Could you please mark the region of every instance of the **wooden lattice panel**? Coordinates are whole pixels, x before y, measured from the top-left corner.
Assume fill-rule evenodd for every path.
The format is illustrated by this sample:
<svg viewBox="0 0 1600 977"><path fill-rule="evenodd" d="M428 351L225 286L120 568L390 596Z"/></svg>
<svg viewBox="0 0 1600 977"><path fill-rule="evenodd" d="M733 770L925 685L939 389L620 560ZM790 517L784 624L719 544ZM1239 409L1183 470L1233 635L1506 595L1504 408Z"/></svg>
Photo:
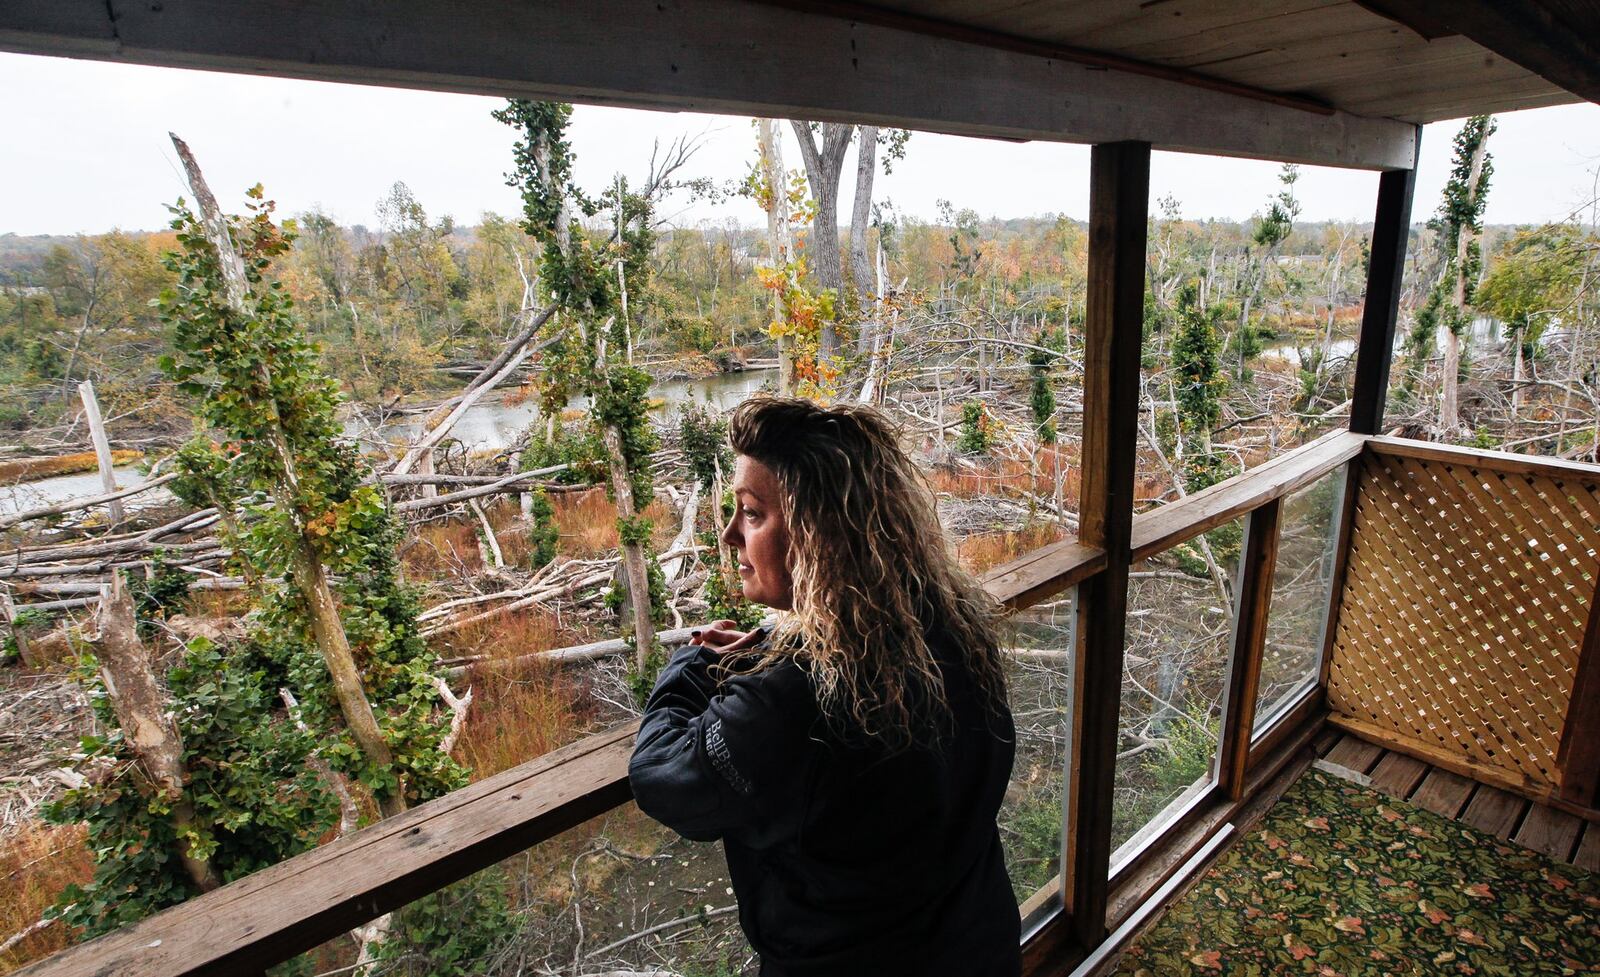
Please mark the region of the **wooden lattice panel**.
<svg viewBox="0 0 1600 977"><path fill-rule="evenodd" d="M1329 704L1334 714L1427 752L1448 754L1537 794L1559 785L1556 757L1591 598L1600 536L1600 479L1523 472L1369 452L1362 457L1354 526L1330 669Z"/></svg>

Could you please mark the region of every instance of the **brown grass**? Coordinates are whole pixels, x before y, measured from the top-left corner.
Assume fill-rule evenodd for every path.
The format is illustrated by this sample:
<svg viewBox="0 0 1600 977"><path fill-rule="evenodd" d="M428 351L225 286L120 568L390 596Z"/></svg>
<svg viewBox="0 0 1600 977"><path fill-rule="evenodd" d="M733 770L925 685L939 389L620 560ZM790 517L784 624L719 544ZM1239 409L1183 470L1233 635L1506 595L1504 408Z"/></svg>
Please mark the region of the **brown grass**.
<svg viewBox="0 0 1600 977"><path fill-rule="evenodd" d="M26 482L61 475L97 470L97 458L93 451L50 457L16 459L0 462L0 482ZM143 457L142 452L129 449L118 449L111 452L113 464L122 465L134 462Z"/></svg>
<svg viewBox="0 0 1600 977"><path fill-rule="evenodd" d="M619 544L616 528L616 510L600 487L580 493L564 493L552 496L555 522L560 535L559 550L563 556L582 559L593 559L615 551ZM676 536L679 521L670 508L659 500L653 500L642 514L654 522L652 544L658 551Z"/></svg>
<svg viewBox="0 0 1600 977"><path fill-rule="evenodd" d="M1031 551L1066 538L1066 527L1054 522L1037 522L1016 531L977 534L968 537L955 546L960 564L971 573L980 575L995 567L1009 562Z"/></svg>
<svg viewBox="0 0 1600 977"><path fill-rule="evenodd" d="M557 664L513 660L520 656L595 640L587 631L565 628L554 615L536 610L510 613L464 628L448 641L449 655L487 655L488 660L475 666L470 677L475 699L456 751L457 758L472 766L475 778L486 777L571 742L586 729L594 713L585 687Z"/></svg>
<svg viewBox="0 0 1600 977"><path fill-rule="evenodd" d="M70 883L84 884L90 880L93 872L91 855L86 845L86 830L80 825L58 826L29 821L0 840L0 891L6 894L0 901L0 942L34 924ZM0 957L0 974L6 974L28 963L65 948L74 934L61 923L54 923L24 940Z"/></svg>
<svg viewBox="0 0 1600 977"><path fill-rule="evenodd" d="M1020 488L1043 497L1053 497L1056 465L1065 473L1063 485L1063 504L1070 509L1076 509L1079 489L1079 471L1076 449L1046 448L1039 451L1036 462L1030 463L1026 458L992 457L979 462L977 467L935 467L928 472L929 482L935 491L963 499L1007 495L1010 488Z"/></svg>
<svg viewBox="0 0 1600 977"><path fill-rule="evenodd" d="M537 662L499 663L474 667L472 678L474 700L455 752L457 758L471 767L476 781L528 761L576 740L589 728L595 710L582 682L558 664Z"/></svg>
<svg viewBox="0 0 1600 977"><path fill-rule="evenodd" d="M412 579L426 579L458 575L463 567L469 572L475 573L482 570L482 561L478 549L476 522L450 521L428 524L417 527L403 545L400 554L407 576Z"/></svg>

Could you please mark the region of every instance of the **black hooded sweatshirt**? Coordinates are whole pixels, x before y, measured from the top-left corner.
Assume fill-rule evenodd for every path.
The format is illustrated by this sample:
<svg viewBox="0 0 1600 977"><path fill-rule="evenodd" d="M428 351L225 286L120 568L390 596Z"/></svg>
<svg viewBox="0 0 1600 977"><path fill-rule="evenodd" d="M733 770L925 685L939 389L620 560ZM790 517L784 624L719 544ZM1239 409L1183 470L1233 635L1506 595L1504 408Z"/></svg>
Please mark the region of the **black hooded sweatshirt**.
<svg viewBox="0 0 1600 977"><path fill-rule="evenodd" d="M937 654L956 724L939 748L890 752L863 738L839 736L821 716L810 676L792 660L751 675L710 674L717 651L688 645L664 668L647 703L628 772L640 809L692 841L722 840L744 932L761 957L761 977L1016 977L1020 971L1020 923L995 821L1013 765L1014 729L1008 710L997 715L980 700L963 666L947 654Z"/></svg>

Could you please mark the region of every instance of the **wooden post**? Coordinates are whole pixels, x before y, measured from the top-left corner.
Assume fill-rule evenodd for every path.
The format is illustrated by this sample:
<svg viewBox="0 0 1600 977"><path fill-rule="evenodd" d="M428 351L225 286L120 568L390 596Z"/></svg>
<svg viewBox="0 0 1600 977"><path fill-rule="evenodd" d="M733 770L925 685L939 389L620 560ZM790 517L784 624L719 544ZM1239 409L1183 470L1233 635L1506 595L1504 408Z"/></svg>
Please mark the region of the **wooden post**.
<svg viewBox="0 0 1600 977"><path fill-rule="evenodd" d="M1070 751L1066 787L1066 834L1063 860L1064 888L1071 937L1086 952L1105 939L1111 841L1112 792L1116 761L1131 542L1146 248L1150 144L1124 141L1092 147L1085 347L1080 543L1105 550L1108 566L1080 586L1074 645Z"/></svg>
<svg viewBox="0 0 1600 977"><path fill-rule="evenodd" d="M1415 185L1415 168L1384 172L1380 177L1361 330L1358 342L1349 429L1357 433L1376 434L1381 426L1389 380ZM1421 130L1419 126L1416 136L1418 153L1420 149Z"/></svg>
<svg viewBox="0 0 1600 977"><path fill-rule="evenodd" d="M1600 589L1591 596L1590 607L1557 754L1557 766L1561 773L1559 795L1562 799L1585 807L1600 808Z"/></svg>
<svg viewBox="0 0 1600 977"><path fill-rule="evenodd" d="M1225 789L1230 800L1239 800L1243 794L1253 731L1279 535L1280 499L1274 498L1252 512L1248 520L1240 564L1232 634L1233 640L1228 666L1216 781Z"/></svg>
<svg viewBox="0 0 1600 977"><path fill-rule="evenodd" d="M89 426L103 488L106 494L117 492L111 451L104 423L99 408L92 381L85 380L77 386L84 407L87 422ZM124 513L120 500L113 499L108 504L110 521L114 525L122 521Z"/></svg>

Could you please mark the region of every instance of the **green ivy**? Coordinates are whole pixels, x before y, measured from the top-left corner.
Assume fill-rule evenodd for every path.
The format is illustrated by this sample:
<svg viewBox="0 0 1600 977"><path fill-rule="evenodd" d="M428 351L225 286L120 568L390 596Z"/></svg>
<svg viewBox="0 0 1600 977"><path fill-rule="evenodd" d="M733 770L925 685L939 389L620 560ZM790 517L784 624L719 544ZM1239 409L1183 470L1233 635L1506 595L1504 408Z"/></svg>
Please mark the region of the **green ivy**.
<svg viewBox="0 0 1600 977"><path fill-rule="evenodd" d="M259 185L251 190L250 216L230 219L231 237L243 257L254 308L243 316L224 301L219 258L194 214L180 203L172 223L182 250L164 258L179 286L162 294L161 315L171 328L175 353L163 363L214 435L180 451L181 492L230 510L235 499L247 500L225 523L224 537L259 588L252 640L303 705L303 719L322 739L321 750L332 766L380 795L398 790L414 801L441 795L466 783L466 772L437 749L448 727L435 705L433 657L416 628L416 596L400 583L395 552L401 533L356 446L343 438L336 412L341 399L280 282L271 277L274 262L292 248L293 232L275 225ZM345 729L327 670L311 631L311 614L301 590L281 584L292 575L291 557L305 546L333 579L342 622L380 726L396 758L395 769L380 769L366 759Z"/></svg>
<svg viewBox="0 0 1600 977"><path fill-rule="evenodd" d="M337 809L331 795L307 768L316 738L274 714L274 697L263 684L260 663L247 654L224 654L205 637L192 639L180 660L165 676L175 704L174 718L184 747L182 759L191 777L183 793L195 808L197 832L187 838L195 856L208 859L225 883L312 848L336 819ZM92 656L82 659L75 675L88 691L99 726L109 733L83 737L80 747L90 774L84 784L67 791L44 811L54 823L86 822L96 865L92 882L66 890L55 910L64 921L92 936L111 931L199 893L173 852L178 845L169 802L151 790L121 732Z"/></svg>

